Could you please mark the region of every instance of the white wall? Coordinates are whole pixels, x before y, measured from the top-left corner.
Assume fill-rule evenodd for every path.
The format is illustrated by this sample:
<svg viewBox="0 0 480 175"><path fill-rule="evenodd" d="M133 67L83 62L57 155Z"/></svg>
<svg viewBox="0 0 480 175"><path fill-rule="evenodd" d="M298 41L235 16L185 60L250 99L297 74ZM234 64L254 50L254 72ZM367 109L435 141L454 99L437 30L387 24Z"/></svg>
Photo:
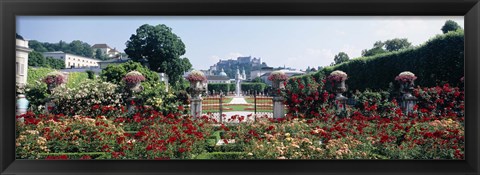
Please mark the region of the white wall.
<svg viewBox="0 0 480 175"><path fill-rule="evenodd" d="M32 50L28 48L28 41L23 40L19 39L16 39L16 47L17 45L16 52L16 63L15 67L16 69L16 82L20 84L25 85L27 81L28 73L28 55Z"/></svg>

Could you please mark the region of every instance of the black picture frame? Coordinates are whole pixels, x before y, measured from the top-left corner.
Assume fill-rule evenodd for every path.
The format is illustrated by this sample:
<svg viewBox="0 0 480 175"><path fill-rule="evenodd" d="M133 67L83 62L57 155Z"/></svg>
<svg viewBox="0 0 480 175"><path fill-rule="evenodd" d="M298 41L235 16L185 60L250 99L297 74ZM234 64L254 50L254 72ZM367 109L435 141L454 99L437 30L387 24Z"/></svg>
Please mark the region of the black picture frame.
<svg viewBox="0 0 480 175"><path fill-rule="evenodd" d="M473 174L479 174L480 170L479 120L478 103L480 97L478 93L479 86L480 30L480 4L478 0L326 0L178 0L67 0L0 0L1 21L0 76L0 174L136 174ZM433 16L460 15L465 17L465 64L466 116L465 137L466 141L465 160L310 160L297 160L293 161L285 160L231 160L225 161L211 160L175 160L165 161L143 160L97 160L93 161L71 160L58 161L52 160L15 160L15 75L14 63L15 59L15 27L17 15L119 15L123 16L180 15L197 15L268 16L331 15L348 16L353 15L420 16L424 15Z"/></svg>

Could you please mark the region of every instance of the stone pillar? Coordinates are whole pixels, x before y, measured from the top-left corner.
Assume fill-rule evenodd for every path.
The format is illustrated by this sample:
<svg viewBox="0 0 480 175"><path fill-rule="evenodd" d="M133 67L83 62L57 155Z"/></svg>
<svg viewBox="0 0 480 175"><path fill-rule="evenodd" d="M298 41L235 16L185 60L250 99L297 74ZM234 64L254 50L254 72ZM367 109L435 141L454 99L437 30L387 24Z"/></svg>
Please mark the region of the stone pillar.
<svg viewBox="0 0 480 175"><path fill-rule="evenodd" d="M276 118L281 118L285 117L284 106L284 98L278 92L279 90L283 90L285 88L284 83L284 81L274 81L272 82L273 92L274 95L272 99L273 103L273 117Z"/></svg>
<svg viewBox="0 0 480 175"><path fill-rule="evenodd" d="M284 109L284 105L283 100L285 99L281 96L274 96L272 100L273 102L273 117L276 118L283 118L285 115Z"/></svg>
<svg viewBox="0 0 480 175"><path fill-rule="evenodd" d="M203 100L201 96L202 92L204 92L206 88L206 83L202 83L201 81L190 81L190 85L191 101L190 107L191 111L191 115L194 117L200 117L202 114L202 102Z"/></svg>
<svg viewBox="0 0 480 175"><path fill-rule="evenodd" d="M401 94L402 92L401 101L401 107L404 114L407 115L413 112L413 109L416 103L417 98L415 97L411 94L413 91L413 85L414 85L413 81L402 82L400 89Z"/></svg>
<svg viewBox="0 0 480 175"><path fill-rule="evenodd" d="M129 94L129 98L127 98L127 109L129 113L133 113L135 110L135 106L136 106L138 102L136 96L135 98L135 93L141 92L143 89L143 87L140 82L136 82L138 83L131 83L133 84L127 83L126 89L127 87Z"/></svg>
<svg viewBox="0 0 480 175"><path fill-rule="evenodd" d="M347 98L341 93L344 93L346 90L345 82L344 80L342 81L337 83L336 82L334 91L336 94L335 101L336 111L337 115L343 117L347 116L346 111Z"/></svg>
<svg viewBox="0 0 480 175"><path fill-rule="evenodd" d="M50 114L51 112L55 107L55 104L56 103L52 102L52 98L48 97L49 98L46 98L45 106L45 110L46 114ZM57 87L56 85L52 83L53 84L47 84L47 89L48 87L47 91L48 89L47 93L51 95L53 92L53 90Z"/></svg>
<svg viewBox="0 0 480 175"><path fill-rule="evenodd" d="M202 103L203 99L200 97L192 97L191 103L190 105L191 111L191 115L194 117L200 117L202 113Z"/></svg>

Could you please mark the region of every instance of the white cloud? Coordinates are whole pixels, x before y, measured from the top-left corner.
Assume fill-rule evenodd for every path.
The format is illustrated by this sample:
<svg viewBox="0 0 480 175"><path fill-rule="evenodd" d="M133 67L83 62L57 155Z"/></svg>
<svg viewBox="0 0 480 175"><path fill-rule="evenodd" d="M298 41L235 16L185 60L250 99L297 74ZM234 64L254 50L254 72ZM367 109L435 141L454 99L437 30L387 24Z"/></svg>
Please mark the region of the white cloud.
<svg viewBox="0 0 480 175"><path fill-rule="evenodd" d="M353 45L345 44L339 52L343 52L347 53L347 55L351 58L349 59L360 57L361 55L361 53L363 49L360 48Z"/></svg>

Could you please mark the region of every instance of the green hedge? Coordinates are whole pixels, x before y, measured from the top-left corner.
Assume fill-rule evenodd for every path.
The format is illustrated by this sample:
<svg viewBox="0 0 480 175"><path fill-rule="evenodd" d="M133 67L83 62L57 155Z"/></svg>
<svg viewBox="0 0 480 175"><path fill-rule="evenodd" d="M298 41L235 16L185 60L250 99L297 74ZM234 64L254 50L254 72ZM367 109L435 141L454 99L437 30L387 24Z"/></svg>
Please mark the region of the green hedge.
<svg viewBox="0 0 480 175"><path fill-rule="evenodd" d="M210 93L214 91L217 93L221 91L225 93L226 92L234 91L235 89L235 84L225 83L209 83L208 86L208 90ZM232 88L232 84L233 86L233 91Z"/></svg>
<svg viewBox="0 0 480 175"><path fill-rule="evenodd" d="M263 83L242 83L241 85L241 89L242 91L259 92L264 92L264 91L267 86L267 84Z"/></svg>
<svg viewBox="0 0 480 175"><path fill-rule="evenodd" d="M29 67L28 69L27 84L34 85L36 80L37 81L42 82L42 79L49 73L55 71L55 69L50 68L38 67L40 68ZM68 78L67 87L71 88L79 85L79 83L87 79L88 79L88 74L85 72L70 72Z"/></svg>
<svg viewBox="0 0 480 175"><path fill-rule="evenodd" d="M404 71L411 71L419 78L414 82L418 85L425 87L431 87L440 84L449 83L457 86L460 82L460 78L464 76L464 30L459 30L436 36L425 43L415 48L382 54L369 57L364 57L353 59L335 66L327 67L316 73L327 75L336 70L341 70L347 73L349 78L346 82L350 90L364 90L368 88L375 90L381 89L385 90L389 88L389 83L394 82L394 78L400 73Z"/></svg>
<svg viewBox="0 0 480 175"><path fill-rule="evenodd" d="M36 80L37 81L41 82L44 77L49 73L55 71L55 69L41 67L37 68L32 67L28 67L28 73L27 80L27 84L34 84Z"/></svg>
<svg viewBox="0 0 480 175"><path fill-rule="evenodd" d="M67 84L66 84L68 88L73 88L80 85L80 83L87 79L88 79L88 74L85 72L70 72L68 78L68 80Z"/></svg>
<svg viewBox="0 0 480 175"><path fill-rule="evenodd" d="M84 156L89 156L93 159L105 159L106 157L106 153L104 152L87 152L83 153L39 153L40 159L44 159L48 157L49 156L61 156L65 155L69 158L67 159L79 159Z"/></svg>
<svg viewBox="0 0 480 175"><path fill-rule="evenodd" d="M229 160L242 159L246 154L247 153L241 152L213 152L209 153L204 153L197 156L196 159L212 159Z"/></svg>

